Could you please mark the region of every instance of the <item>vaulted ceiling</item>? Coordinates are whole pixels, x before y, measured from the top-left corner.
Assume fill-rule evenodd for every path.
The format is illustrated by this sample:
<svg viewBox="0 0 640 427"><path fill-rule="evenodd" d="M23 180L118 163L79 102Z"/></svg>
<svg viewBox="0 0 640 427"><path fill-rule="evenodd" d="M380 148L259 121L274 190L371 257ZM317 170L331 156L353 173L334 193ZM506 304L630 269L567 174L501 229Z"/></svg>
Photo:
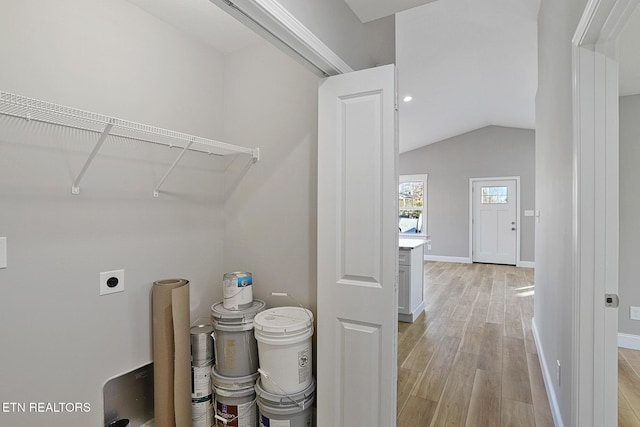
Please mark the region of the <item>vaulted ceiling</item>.
<svg viewBox="0 0 640 427"><path fill-rule="evenodd" d="M537 27L536 23L539 0L344 0L363 23L396 13L396 62L399 72L399 85L401 96L412 95L413 101L400 104L400 151L403 152L488 125L534 128L534 104L537 81ZM259 37L207 0L128 0L143 9L223 53L229 53L258 42Z"/></svg>

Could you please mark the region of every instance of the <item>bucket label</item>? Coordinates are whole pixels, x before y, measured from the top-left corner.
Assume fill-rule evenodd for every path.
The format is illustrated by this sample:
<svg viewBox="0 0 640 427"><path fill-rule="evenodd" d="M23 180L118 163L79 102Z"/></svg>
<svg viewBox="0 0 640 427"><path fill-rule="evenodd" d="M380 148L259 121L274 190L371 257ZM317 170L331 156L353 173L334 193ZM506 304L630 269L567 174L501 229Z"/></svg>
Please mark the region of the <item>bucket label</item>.
<svg viewBox="0 0 640 427"><path fill-rule="evenodd" d="M290 427L290 420L282 420L270 419L265 416L266 415L260 414L260 422L259 426L262 427Z"/></svg>
<svg viewBox="0 0 640 427"><path fill-rule="evenodd" d="M311 374L311 367L310 360L309 349L305 349L298 352L298 377L299 375L298 383L301 384L309 381Z"/></svg>
<svg viewBox="0 0 640 427"><path fill-rule="evenodd" d="M235 339L225 339L223 343L224 345L224 369L229 370L236 369L238 357L238 353Z"/></svg>
<svg viewBox="0 0 640 427"><path fill-rule="evenodd" d="M252 285L252 276L247 276L243 277L238 277L237 280L237 286L238 288L250 286Z"/></svg>
<svg viewBox="0 0 640 427"><path fill-rule="evenodd" d="M192 427L209 427L213 425L213 421L214 417L213 412L213 408L211 396L206 399L202 399L192 400Z"/></svg>
<svg viewBox="0 0 640 427"><path fill-rule="evenodd" d="M224 427L228 426L235 427L254 427L256 424L256 416L255 401L250 402L237 405L230 405L219 402L216 402L218 416L227 420L226 424L217 418L216 423L217 427Z"/></svg>
<svg viewBox="0 0 640 427"><path fill-rule="evenodd" d="M211 365L207 365L202 367L192 366L191 372L192 378L192 399L196 399L207 396L211 395L212 391L211 384Z"/></svg>

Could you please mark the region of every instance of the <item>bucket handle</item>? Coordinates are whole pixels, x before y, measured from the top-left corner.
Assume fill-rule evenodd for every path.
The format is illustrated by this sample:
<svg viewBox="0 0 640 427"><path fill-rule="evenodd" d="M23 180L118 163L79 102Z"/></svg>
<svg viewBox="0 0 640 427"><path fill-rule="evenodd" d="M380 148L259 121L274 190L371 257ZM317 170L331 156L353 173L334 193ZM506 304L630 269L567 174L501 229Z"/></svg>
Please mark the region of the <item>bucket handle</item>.
<svg viewBox="0 0 640 427"><path fill-rule="evenodd" d="M313 320L306 308L301 304L296 301L288 292L273 292L272 291L271 296L278 297L287 297L296 305L304 309L305 314L306 314L311 322L312 326L313 324Z"/></svg>
<svg viewBox="0 0 640 427"><path fill-rule="evenodd" d="M259 368L258 371L263 376L274 384L282 393L285 396L300 408L302 409L300 410L305 410L305 404L304 406L305 399L302 399L302 405L301 403L297 401L280 386L277 381L276 381L266 372L263 369Z"/></svg>
<svg viewBox="0 0 640 427"><path fill-rule="evenodd" d="M248 284L245 282L244 281L241 285L240 287L239 285L240 290L236 292L232 295L230 296L226 296L226 298L223 294L223 300L227 300L232 299L239 295L240 294L247 288L253 284Z"/></svg>

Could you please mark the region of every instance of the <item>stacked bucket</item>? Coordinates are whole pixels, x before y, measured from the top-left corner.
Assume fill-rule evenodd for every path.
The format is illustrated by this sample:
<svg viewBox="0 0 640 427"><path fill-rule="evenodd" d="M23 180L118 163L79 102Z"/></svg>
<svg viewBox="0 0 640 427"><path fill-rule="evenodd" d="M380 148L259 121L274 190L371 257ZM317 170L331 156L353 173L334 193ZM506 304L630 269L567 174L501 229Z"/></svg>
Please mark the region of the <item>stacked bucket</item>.
<svg viewBox="0 0 640 427"><path fill-rule="evenodd" d="M192 427L211 427L213 423L213 406L211 380L211 372L213 364L213 345L212 334L213 330L211 324L198 324L190 328L191 335L192 379Z"/></svg>
<svg viewBox="0 0 640 427"><path fill-rule="evenodd" d="M257 341L260 365L259 371L260 377L255 385L260 427L282 426L297 427L310 427L314 425L313 403L315 398L315 382L312 376L312 354L313 318L312 312L301 307L276 307L261 312L254 318L255 336Z"/></svg>
<svg viewBox="0 0 640 427"><path fill-rule="evenodd" d="M255 427L257 423L255 384L258 377L258 353L257 344L254 334L254 317L266 308L263 301L253 299L251 273L225 273L223 281L223 301L211 306L215 355L215 364L211 371L211 377L214 400L216 426Z"/></svg>

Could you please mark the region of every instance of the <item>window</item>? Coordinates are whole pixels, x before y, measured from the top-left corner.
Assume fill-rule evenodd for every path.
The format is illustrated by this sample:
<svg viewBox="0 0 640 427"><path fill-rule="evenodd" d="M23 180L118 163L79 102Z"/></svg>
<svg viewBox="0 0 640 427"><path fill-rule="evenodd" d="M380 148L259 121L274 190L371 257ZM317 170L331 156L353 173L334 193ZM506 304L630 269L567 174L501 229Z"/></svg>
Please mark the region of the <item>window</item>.
<svg viewBox="0 0 640 427"><path fill-rule="evenodd" d="M506 204L508 201L508 194L506 186L500 186L484 187L484 185L481 189L481 204Z"/></svg>
<svg viewBox="0 0 640 427"><path fill-rule="evenodd" d="M413 235L424 236L426 233L426 205L427 175L401 175L399 181L399 230L401 234L406 236Z"/></svg>

